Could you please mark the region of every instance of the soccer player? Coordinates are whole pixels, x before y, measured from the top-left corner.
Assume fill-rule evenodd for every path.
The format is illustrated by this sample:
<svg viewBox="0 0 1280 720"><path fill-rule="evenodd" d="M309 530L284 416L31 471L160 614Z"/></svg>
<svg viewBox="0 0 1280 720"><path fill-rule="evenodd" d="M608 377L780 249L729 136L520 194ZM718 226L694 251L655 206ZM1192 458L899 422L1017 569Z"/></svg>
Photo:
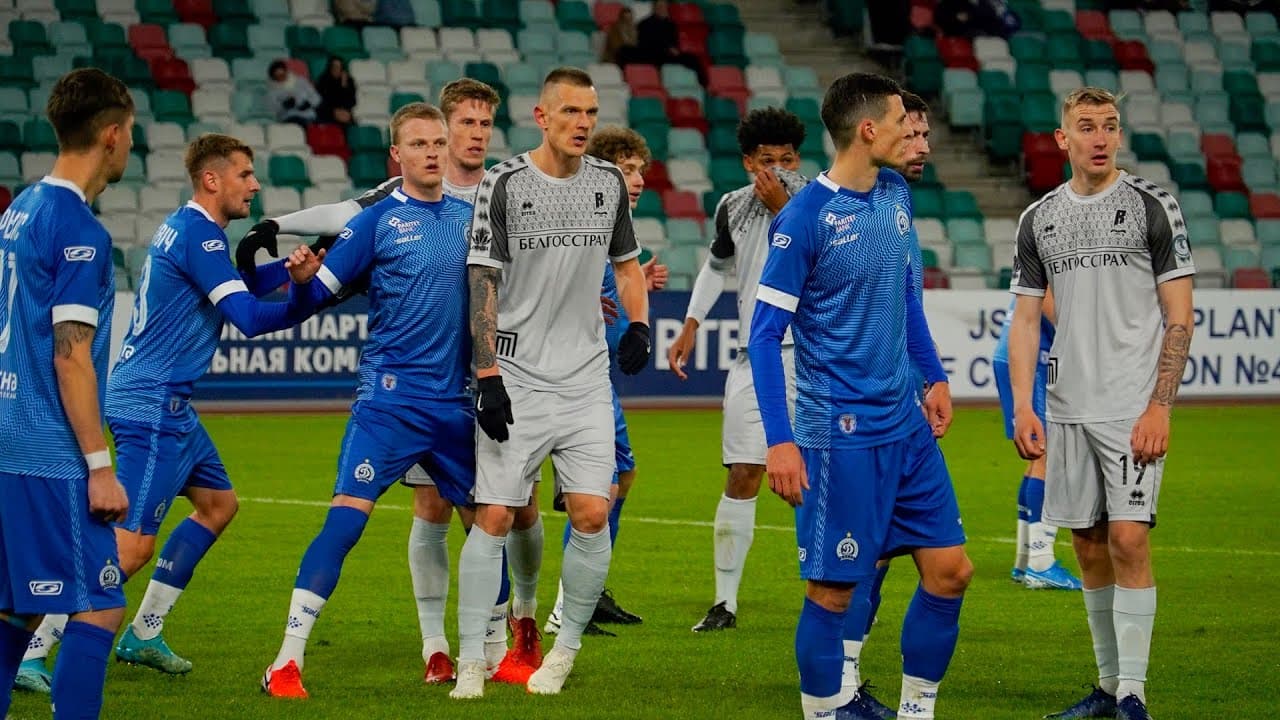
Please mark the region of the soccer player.
<svg viewBox="0 0 1280 720"><path fill-rule="evenodd" d="M282 260L263 268L251 289L232 265L224 230L229 221L250 216L250 202L260 189L253 167L253 150L234 137L205 133L188 145L184 162L193 187L193 198L163 221L155 233L141 271L131 324L107 388L106 417L116 445L119 475L130 497L130 513L116 528L121 568L127 578L142 569L154 556L157 530L178 495L186 495L194 511L175 528L164 546L136 616L116 644L116 658L178 675L190 671L193 664L173 653L161 635L165 619L190 580L197 564L235 516L239 503L218 453L190 403L195 383L207 369L216 350L225 320L250 337L291 327L309 314L300 304L258 302L255 297L268 294L289 279Z"/></svg>
<svg viewBox="0 0 1280 720"><path fill-rule="evenodd" d="M588 155L616 165L626 181L630 206L633 211L644 188L644 174L651 157L646 141L638 132L628 128L609 126L599 130L592 135L587 148ZM615 432L615 456L617 467L615 474L608 519L611 545L616 545L622 509L636 476L636 461L632 450L626 421L616 390L612 391ZM599 627L595 623L640 624L642 618L623 609L606 588L601 595L591 622L585 630L586 634L614 634ZM606 326L606 340L611 357L616 354L619 343L629 321L624 310ZM667 272L666 266L656 265L656 257L645 264L646 289L651 291L665 287ZM605 264L603 293L617 310L620 302L615 274L611 263ZM558 633L564 601L564 588L560 583L555 604L543 629L549 634ZM567 547L571 534L571 524L566 524L561 547Z"/></svg>
<svg viewBox="0 0 1280 720"><path fill-rule="evenodd" d="M1045 459L1041 457L1030 461L1020 484L1017 502L1016 546L1015 561L1011 574L1012 580L1032 589L1081 590L1082 584L1055 557L1057 527L1043 521ZM1006 438L1014 439L1014 403L1009 371L1009 331L1016 303L1016 296L1010 303L1002 325L1001 334L992 358L992 367L1005 424ZM1044 425L1050 350L1054 336L1052 294L1046 292L1040 324L1039 349L1032 399L1034 410Z"/></svg>
<svg viewBox="0 0 1280 720"><path fill-rule="evenodd" d="M801 574L807 581L806 598L796 632L802 706L807 718L827 718L856 701L857 687L842 687L844 626L854 584L873 581L879 559L910 552L922 578L904 620L902 642L904 676L898 718L933 718L938 687L955 648L961 600L972 574L955 494L936 438L945 433L952 419L949 388L912 283L910 193L903 177L888 168L902 166L912 132L897 84L882 76L854 73L835 80L825 96L821 116L838 149L833 166L791 200L771 225L769 253L761 277L748 348L769 450L767 460L770 488L795 507ZM789 325L795 336L797 389L794 436L787 406L782 340ZM913 362L930 385L922 406L912 378Z"/></svg>
<svg viewBox="0 0 1280 720"><path fill-rule="evenodd" d="M99 408L104 404L114 296L111 238L91 210L91 203L125 172L131 149L135 106L124 83L97 69L80 68L55 82L45 109L60 146L51 173L22 192L0 218L0 693L0 718L7 713L16 672L34 631L45 614L68 614L60 656L50 684L57 717L96 718L100 715L108 654L124 613L123 576L110 523L124 518L129 508L127 493L113 471Z"/></svg>
<svg viewBox="0 0 1280 720"><path fill-rule="evenodd" d="M1128 720L1148 719L1144 686L1157 599L1149 547L1169 437L1170 413L1182 376L1193 331L1192 278L1195 270L1182 213L1176 200L1158 185L1118 170L1115 159L1122 140L1117 98L1107 90L1085 87L1072 92L1064 101L1056 138L1072 166L1072 179L1030 206L1020 217L1012 289L1017 296L1010 332L1009 355L1015 414L1015 444L1024 459L1046 458L1044 521L1070 529L1082 573L1083 593L1101 687L1073 706L1049 718L1110 717ZM1035 413L1033 394L1038 330L1046 291L1054 294L1057 330L1050 353L1046 429Z"/></svg>
<svg viewBox="0 0 1280 720"><path fill-rule="evenodd" d="M448 144L445 118L438 109L425 103L410 103L391 117L391 157L403 166L403 186L351 220L314 278L300 286L305 274L294 274L294 292L303 293L316 307L330 301L346 283L369 280L371 325L358 370L359 386L339 458L333 501L322 529L303 556L292 595L284 640L275 661L264 671L263 690L276 697L307 697L301 678L306 643L316 619L335 588L345 557L362 533L377 499L416 462L428 468L440 492L456 504L466 503L474 481L474 419L467 390L465 233L472 214L470 204L444 195L442 183ZM296 248L290 262L311 255L309 247Z"/></svg>
<svg viewBox="0 0 1280 720"><path fill-rule="evenodd" d="M623 307L631 320L618 346L620 370L633 375L647 364L649 355L648 298L631 220L626 182L616 166L584 155L598 115L598 98L589 74L575 68L557 68L546 76L534 117L545 135L540 147L491 168L482 182L472 227L469 278L477 418L476 520L459 560L459 672L452 698L481 697L485 678L484 627L500 582L501 553L516 511L527 502L538 467L549 455L554 458L573 531L563 561L564 609L558 640L526 684L531 693L558 694L570 671L607 576L611 550L607 521L611 479L616 468L607 348L598 292L606 259L614 262Z"/></svg>
<svg viewBox="0 0 1280 720"><path fill-rule="evenodd" d="M695 281L682 331L668 350L670 368L681 380L688 378L683 367L693 352L699 327L725 287L725 276L732 271L738 275L739 349L726 379L722 434L722 462L728 469L725 488L716 511L714 525L715 603L692 629L699 632L736 628L737 597L747 554L753 540L756 503L765 467L766 446L755 394L747 348L756 288L766 256L769 224L793 194L805 185L805 179L798 175L800 160L799 149L805 138L805 126L797 116L785 110L773 107L751 111L740 124L737 133L744 169L752 182L721 197L715 212L715 233L708 256ZM790 399L795 400L791 336L786 335L783 347Z"/></svg>

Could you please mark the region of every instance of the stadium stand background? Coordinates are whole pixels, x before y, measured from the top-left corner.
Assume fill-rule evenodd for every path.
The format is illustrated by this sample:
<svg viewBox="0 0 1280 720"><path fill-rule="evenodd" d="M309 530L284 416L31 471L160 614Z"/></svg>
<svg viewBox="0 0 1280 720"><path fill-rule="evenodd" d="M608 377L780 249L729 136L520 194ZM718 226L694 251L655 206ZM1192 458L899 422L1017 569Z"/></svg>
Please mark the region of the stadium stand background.
<svg viewBox="0 0 1280 720"><path fill-rule="evenodd" d="M338 26L328 0L0 0L0 207L51 167L57 141L42 113L51 83L74 66L97 65L126 80L139 107L134 152L125 179L102 196L97 207L113 238L118 288L130 290L154 227L191 192L181 163L185 143L202 132L221 131L238 136L259 151L256 163L263 186L250 219L234 222L227 232L234 242L258 218L353 196L397 171L386 155L386 124L393 110L412 100L433 100L441 85L464 74L490 83L504 96L490 150L492 162L534 146L541 138L530 113L544 72L561 63L588 68L601 92L601 122L631 125L645 136L655 157L635 219L640 241L672 267L672 288L687 290L706 252L709 215L721 193L746 183L736 142L736 122L750 108L781 104L799 115L810 131L802 152L804 173L818 173L833 153L818 114L825 83L851 69L883 70L860 50L870 44L863 0L684 2L671 6L682 48L708 69L705 87L692 70L678 65L618 67L597 62L604 33L625 3L607 0L408 0L412 25ZM937 0L902 0L909 33L888 69L934 103L934 161L916 191L916 216L931 288L1007 287L1016 216L1030 201L1063 180L1068 171L1052 137L1061 96L1085 82L1122 92L1126 138L1120 164L1178 193L1198 265L1197 286L1266 287L1280 284L1280 31L1270 13L1104 11L1098 0L1010 0L1022 27L1011 36L946 37L936 27ZM355 126L275 124L264 97L270 62L286 58L293 72L315 79L330 54L346 59L358 89ZM637 20L648 14L649 2L633 2Z"/></svg>

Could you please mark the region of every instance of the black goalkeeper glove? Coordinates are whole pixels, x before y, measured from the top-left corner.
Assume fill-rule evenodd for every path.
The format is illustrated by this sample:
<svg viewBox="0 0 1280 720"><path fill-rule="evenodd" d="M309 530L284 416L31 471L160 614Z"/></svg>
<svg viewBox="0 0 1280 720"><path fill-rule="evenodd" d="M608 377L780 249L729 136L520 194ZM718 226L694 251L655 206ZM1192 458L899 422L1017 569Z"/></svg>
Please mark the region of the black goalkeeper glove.
<svg viewBox="0 0 1280 720"><path fill-rule="evenodd" d="M650 331L648 325L642 322L632 321L620 340L617 355L619 368L627 375L633 375L639 373L648 363L650 356Z"/></svg>
<svg viewBox="0 0 1280 720"><path fill-rule="evenodd" d="M260 248L265 249L272 258L278 257L278 239L279 225L274 220L266 219L253 226L240 241L236 249L236 264L239 271L246 274L251 275L256 271L257 264L255 259L256 251Z"/></svg>
<svg viewBox="0 0 1280 720"><path fill-rule="evenodd" d="M488 437L499 443L506 441L509 437L508 425L514 424L510 399L505 389L502 377L497 375L477 379L475 405L477 422Z"/></svg>

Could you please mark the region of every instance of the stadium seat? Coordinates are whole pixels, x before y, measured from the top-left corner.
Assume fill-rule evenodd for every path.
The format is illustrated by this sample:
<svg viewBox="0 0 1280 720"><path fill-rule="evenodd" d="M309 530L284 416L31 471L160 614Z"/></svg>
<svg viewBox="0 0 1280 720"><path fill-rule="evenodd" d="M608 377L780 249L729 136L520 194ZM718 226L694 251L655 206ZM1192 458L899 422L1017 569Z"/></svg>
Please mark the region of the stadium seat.
<svg viewBox="0 0 1280 720"><path fill-rule="evenodd" d="M1267 289L1271 288L1270 277L1265 269L1258 267L1242 267L1235 270L1232 276L1232 287L1239 289Z"/></svg>
<svg viewBox="0 0 1280 720"><path fill-rule="evenodd" d="M42 118L32 118L26 122L23 131L23 137L27 150L35 152L49 152L56 153L58 149L58 141L52 125L46 120Z"/></svg>
<svg viewBox="0 0 1280 720"><path fill-rule="evenodd" d="M188 95L194 90L196 86L186 62L177 58L158 59L151 63L151 68L157 88L164 91L176 91Z"/></svg>
<svg viewBox="0 0 1280 720"><path fill-rule="evenodd" d="M669 218L683 218L696 220L700 222L705 218L698 195L692 192L672 189L662 193L662 203L664 211Z"/></svg>
<svg viewBox="0 0 1280 720"><path fill-rule="evenodd" d="M982 214L973 194L967 191L944 191L943 198L943 203L945 210L945 217L949 220L957 218L969 218L981 220Z"/></svg>
<svg viewBox="0 0 1280 720"><path fill-rule="evenodd" d="M312 152L317 155L335 155L345 160L349 158L351 153L347 146L343 129L337 125L317 123L308 127L306 131L306 140Z"/></svg>
<svg viewBox="0 0 1280 720"><path fill-rule="evenodd" d="M161 89L152 93L152 109L155 119L159 121L175 122L184 126L195 120L191 113L189 98L184 93L171 90Z"/></svg>
<svg viewBox="0 0 1280 720"><path fill-rule="evenodd" d="M395 29L389 27L369 26L361 29L361 36L363 48L371 59L385 63L403 59L404 54L400 47L400 38Z"/></svg>
<svg viewBox="0 0 1280 720"><path fill-rule="evenodd" d="M967 245L985 245L984 231L982 223L971 218L953 218L946 221L945 225L947 237L954 246Z"/></svg>
<svg viewBox="0 0 1280 720"><path fill-rule="evenodd" d="M705 134L710 129L698 101L691 98L670 98L666 103L666 113L673 127L693 128Z"/></svg>
<svg viewBox="0 0 1280 720"><path fill-rule="evenodd" d="M1280 220L1280 196L1275 193L1255 193L1250 196L1250 214L1258 220L1257 229L1259 238L1263 239L1262 226L1262 220ZM1274 237L1280 242L1280 225L1275 225L1277 231Z"/></svg>
<svg viewBox="0 0 1280 720"><path fill-rule="evenodd" d="M271 185L292 187L300 190L311 185L305 164L301 157L290 155L273 155L269 161L269 178Z"/></svg>
<svg viewBox="0 0 1280 720"><path fill-rule="evenodd" d="M1223 219L1219 224L1219 236L1224 246L1228 246L1256 248L1259 244L1254 231L1254 226L1251 220L1247 218Z"/></svg>

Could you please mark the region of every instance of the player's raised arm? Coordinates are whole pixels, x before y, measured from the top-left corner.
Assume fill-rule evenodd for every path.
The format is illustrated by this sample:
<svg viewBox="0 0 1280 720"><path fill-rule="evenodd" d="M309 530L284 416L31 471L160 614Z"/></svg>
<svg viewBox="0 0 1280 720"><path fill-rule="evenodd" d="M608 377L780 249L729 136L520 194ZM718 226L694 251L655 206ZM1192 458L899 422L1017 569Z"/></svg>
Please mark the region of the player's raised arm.
<svg viewBox="0 0 1280 720"><path fill-rule="evenodd" d="M726 274L733 271L735 263L735 246L730 228L726 196L720 199L715 212L715 233L710 246L710 252L694 282L683 328L668 351L668 362L671 370L682 380L688 379L684 367L691 355L695 346L698 327L702 324L724 289Z"/></svg>
<svg viewBox="0 0 1280 720"><path fill-rule="evenodd" d="M374 206L359 213L337 234L341 241L328 250L321 249L318 254L312 252L309 247L298 247L285 262L293 283L290 288L290 305L302 308L309 314L328 306L341 296L344 287L357 282L363 283L373 264L375 231L382 214L381 206Z"/></svg>
<svg viewBox="0 0 1280 720"><path fill-rule="evenodd" d="M1043 299L1048 289L1048 283L1034 235L1033 222L1036 205L1022 214L1019 222L1011 291L1017 295L1012 318L1008 319L1010 381L1014 398L1015 430L1014 442L1022 458L1030 460L1043 456L1045 452L1045 430L1034 410L1032 400L1038 353Z"/></svg>

